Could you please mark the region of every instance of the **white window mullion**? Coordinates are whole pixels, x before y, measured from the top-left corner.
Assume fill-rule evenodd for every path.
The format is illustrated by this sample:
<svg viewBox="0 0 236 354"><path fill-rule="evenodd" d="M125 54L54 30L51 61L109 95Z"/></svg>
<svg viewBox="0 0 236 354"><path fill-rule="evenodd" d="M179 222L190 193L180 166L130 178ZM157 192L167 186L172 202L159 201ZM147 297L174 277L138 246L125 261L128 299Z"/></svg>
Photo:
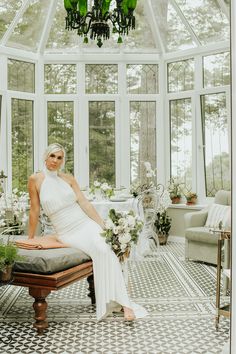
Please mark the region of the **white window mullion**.
<svg viewBox="0 0 236 354"><path fill-rule="evenodd" d="M120 186L125 186L123 187L129 188L130 182L130 135L129 112L129 105L126 92L127 92L126 68L126 63L120 63L118 66L118 91L120 95L119 104L119 115L121 135L121 139L119 144L120 156L120 172L119 170L120 178Z"/></svg>
<svg viewBox="0 0 236 354"><path fill-rule="evenodd" d="M79 63L77 72L78 94L78 137L75 137L75 139L78 139L78 156L79 154L78 163L78 178L81 188L89 187L89 111L88 106L89 102L87 97L85 94L85 63Z"/></svg>
<svg viewBox="0 0 236 354"><path fill-rule="evenodd" d="M167 68L163 59L159 61L159 92L158 99L156 103L157 107L156 108L156 150L157 182L159 183L166 184L169 174L169 170L168 165L169 167L170 156L168 151L169 149L167 145L167 141L169 141L169 137L167 138L169 130L168 129L168 113L167 108L168 102L166 98L167 87L166 86Z"/></svg>

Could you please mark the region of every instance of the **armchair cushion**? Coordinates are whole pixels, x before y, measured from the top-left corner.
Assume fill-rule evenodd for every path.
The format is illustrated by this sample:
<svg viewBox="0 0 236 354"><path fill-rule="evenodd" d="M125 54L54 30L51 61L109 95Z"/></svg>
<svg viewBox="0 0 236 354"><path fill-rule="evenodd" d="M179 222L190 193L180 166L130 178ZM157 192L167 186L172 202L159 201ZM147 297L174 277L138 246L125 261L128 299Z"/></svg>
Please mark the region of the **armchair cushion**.
<svg viewBox="0 0 236 354"><path fill-rule="evenodd" d="M230 206L223 205L214 203L211 205L210 205L206 222L205 226L208 227L218 227L220 222L222 222L222 226L225 227L231 226L230 225Z"/></svg>
<svg viewBox="0 0 236 354"><path fill-rule="evenodd" d="M195 212L188 213L184 215L185 220L185 224L186 228L196 227L200 227L205 225L207 218L208 213L208 209L203 209L203 210Z"/></svg>
<svg viewBox="0 0 236 354"><path fill-rule="evenodd" d="M208 228L204 227L193 227L187 229L185 235L186 239L190 240L194 242L199 242L211 244L217 244L218 239L216 235L217 234L210 233Z"/></svg>

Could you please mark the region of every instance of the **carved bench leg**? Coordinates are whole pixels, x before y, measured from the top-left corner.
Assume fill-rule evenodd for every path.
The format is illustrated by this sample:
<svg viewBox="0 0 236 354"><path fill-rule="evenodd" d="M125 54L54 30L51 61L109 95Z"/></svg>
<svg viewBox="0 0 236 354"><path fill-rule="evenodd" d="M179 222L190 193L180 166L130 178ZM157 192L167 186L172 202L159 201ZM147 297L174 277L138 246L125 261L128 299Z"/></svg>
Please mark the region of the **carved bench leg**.
<svg viewBox="0 0 236 354"><path fill-rule="evenodd" d="M44 330L48 327L48 323L46 319L47 303L45 299L50 293L51 291L46 289L42 289L38 288L39 289L33 288L29 288L29 293L35 300L33 306L35 313L35 319L36 321L33 326L36 328L39 335L42 335Z"/></svg>
<svg viewBox="0 0 236 354"><path fill-rule="evenodd" d="M89 286L89 293L88 295L91 299L91 303L94 304L96 303L95 292L94 282L94 278L93 274L89 276L88 275L87 279Z"/></svg>

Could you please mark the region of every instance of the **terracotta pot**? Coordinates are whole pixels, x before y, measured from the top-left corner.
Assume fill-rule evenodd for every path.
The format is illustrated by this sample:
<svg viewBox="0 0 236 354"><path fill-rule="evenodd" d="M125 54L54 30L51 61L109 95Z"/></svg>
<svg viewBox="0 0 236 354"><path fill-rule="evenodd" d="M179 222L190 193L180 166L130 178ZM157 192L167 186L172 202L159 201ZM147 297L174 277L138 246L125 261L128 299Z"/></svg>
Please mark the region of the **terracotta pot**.
<svg viewBox="0 0 236 354"><path fill-rule="evenodd" d="M162 233L157 233L157 237L158 239L159 245L165 245L167 244L168 236L170 235Z"/></svg>
<svg viewBox="0 0 236 354"><path fill-rule="evenodd" d="M13 265L8 265L3 269L5 270L0 270L0 282L7 282L11 280L12 279L12 275Z"/></svg>
<svg viewBox="0 0 236 354"><path fill-rule="evenodd" d="M197 200L197 198L193 197L195 198L190 198L192 199L187 200L186 204L188 205L192 205L196 204Z"/></svg>
<svg viewBox="0 0 236 354"><path fill-rule="evenodd" d="M180 203L180 199L182 198L179 197L174 197L170 200L172 200L172 204L176 204Z"/></svg>

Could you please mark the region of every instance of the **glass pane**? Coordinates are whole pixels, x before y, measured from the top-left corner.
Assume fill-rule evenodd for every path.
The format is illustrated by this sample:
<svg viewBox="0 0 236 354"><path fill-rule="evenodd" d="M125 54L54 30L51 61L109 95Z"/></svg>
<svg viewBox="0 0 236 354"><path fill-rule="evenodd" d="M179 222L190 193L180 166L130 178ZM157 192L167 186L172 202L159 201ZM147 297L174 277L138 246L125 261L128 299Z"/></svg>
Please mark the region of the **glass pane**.
<svg viewBox="0 0 236 354"><path fill-rule="evenodd" d="M46 46L47 49L60 49L67 48L71 50L71 48L78 48L79 41L79 37L76 32L77 31L71 31L65 30L65 19L66 13L64 7L64 2L62 1L57 1L57 5L56 12L53 19L52 18L52 23L51 28Z"/></svg>
<svg viewBox="0 0 236 354"><path fill-rule="evenodd" d="M33 172L33 101L18 99L13 98L12 101L12 163L12 187L17 188L21 191L27 191L27 184L28 178Z"/></svg>
<svg viewBox="0 0 236 354"><path fill-rule="evenodd" d="M67 94L76 93L76 86L77 82L76 77L76 65L74 64L48 64L44 66L45 70L45 76L44 80L45 84L45 93L52 94Z"/></svg>
<svg viewBox="0 0 236 354"><path fill-rule="evenodd" d="M180 182L185 183L186 187L191 191L192 187L192 123L191 99L187 98L185 99L170 100L170 123L171 159L171 176Z"/></svg>
<svg viewBox="0 0 236 354"><path fill-rule="evenodd" d="M201 43L204 44L213 43L219 41L230 40L230 30L229 21L224 13L223 13L217 0L200 0L196 1L190 0L175 0L178 5Z"/></svg>
<svg viewBox="0 0 236 354"><path fill-rule="evenodd" d="M227 117L226 102L226 93L218 93L201 96L202 118L203 142L203 149L205 165L206 193L207 197L213 197L217 191L222 189L226 190L230 190L230 168L229 145Z"/></svg>
<svg viewBox="0 0 236 354"><path fill-rule="evenodd" d="M177 62L169 63L167 68L168 72L168 92L174 92L190 90L194 89L194 59L189 59L187 60L179 61Z"/></svg>
<svg viewBox="0 0 236 354"><path fill-rule="evenodd" d="M47 15L50 3L50 1L46 0L31 0L30 4L19 21L17 25L14 29L7 44L8 45L16 48L20 48L28 50L37 51L45 22L45 18Z"/></svg>
<svg viewBox="0 0 236 354"><path fill-rule="evenodd" d="M64 146L66 153L65 170L73 174L74 168L74 125L73 121L74 113L73 102L53 102L49 101L48 104L48 144L54 143L56 142Z"/></svg>
<svg viewBox="0 0 236 354"><path fill-rule="evenodd" d="M138 65L134 64L130 64L128 65L127 66L127 93L139 94L158 93L158 65L148 64Z"/></svg>
<svg viewBox="0 0 236 354"><path fill-rule="evenodd" d="M208 88L209 87L213 87L225 85L229 85L230 83L230 54L231 53L227 52L225 53L221 53L203 57L204 81L204 87Z"/></svg>
<svg viewBox="0 0 236 354"><path fill-rule="evenodd" d="M17 12L21 6L23 1L21 0L1 0L0 7L0 39L1 39L7 30L11 22L14 18Z"/></svg>
<svg viewBox="0 0 236 354"><path fill-rule="evenodd" d="M96 180L102 181L103 180L112 185L115 185L115 102L111 102L105 101L101 102L93 101L89 103L89 165L90 185Z"/></svg>
<svg viewBox="0 0 236 354"><path fill-rule="evenodd" d="M147 161L151 163L152 170L156 168L156 102L136 101L132 101L130 104L130 122L131 144L130 148L131 166L131 183L139 183L143 184L147 182L146 177L146 170L144 164Z"/></svg>
<svg viewBox="0 0 236 354"><path fill-rule="evenodd" d="M35 91L35 64L27 62L9 59L8 62L8 89L11 90L34 93Z"/></svg>
<svg viewBox="0 0 236 354"><path fill-rule="evenodd" d="M163 23L163 31L161 31L162 37L166 47L167 51L174 51L183 50L191 48L196 47L196 45L193 41L190 32L186 28L182 20L177 13L173 6L169 3L168 5L168 9L167 16L165 16L165 20L166 24ZM163 20L162 18L162 22L164 22Z"/></svg>
<svg viewBox="0 0 236 354"><path fill-rule="evenodd" d="M104 94L113 94L118 92L118 66L116 65L102 64L86 64L85 68L86 74L86 93L93 94L93 93Z"/></svg>

